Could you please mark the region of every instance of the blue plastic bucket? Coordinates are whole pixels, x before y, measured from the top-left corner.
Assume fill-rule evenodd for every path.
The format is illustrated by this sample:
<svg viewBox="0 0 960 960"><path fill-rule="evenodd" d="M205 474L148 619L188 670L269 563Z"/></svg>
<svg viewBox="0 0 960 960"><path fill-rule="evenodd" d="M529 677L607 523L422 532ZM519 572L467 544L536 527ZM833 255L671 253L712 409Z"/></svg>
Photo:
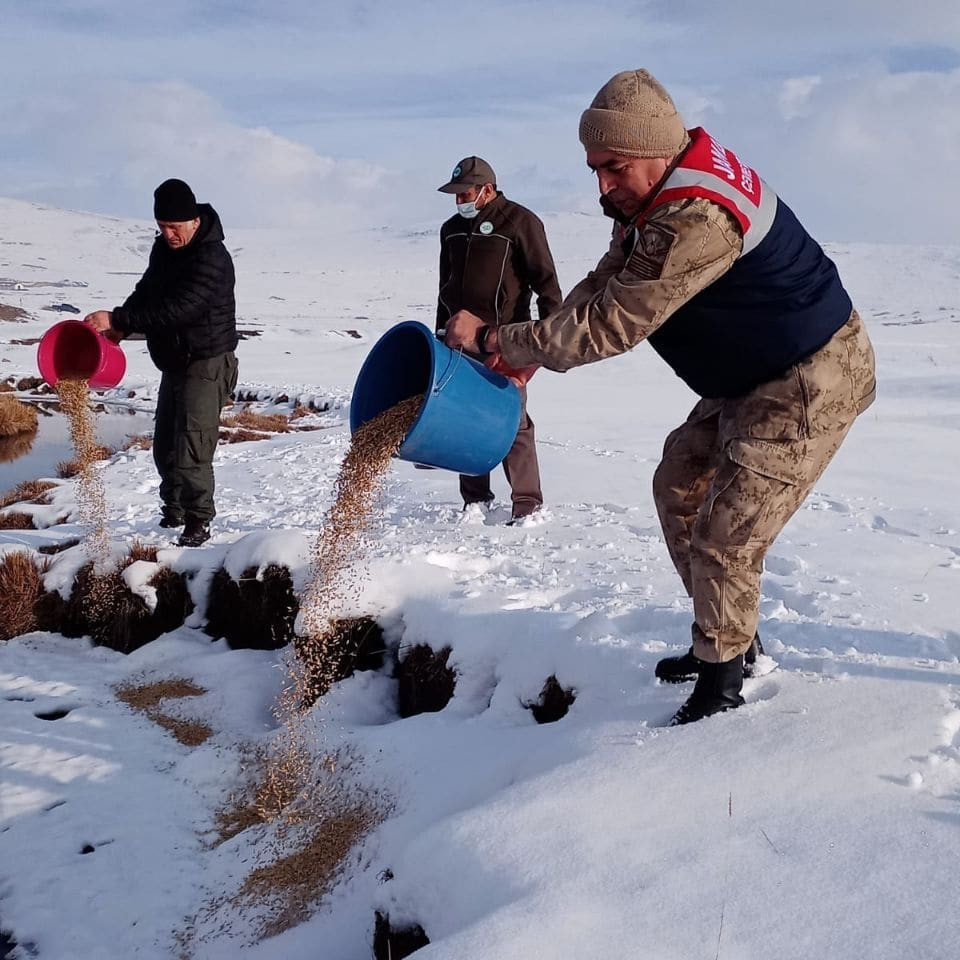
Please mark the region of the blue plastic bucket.
<svg viewBox="0 0 960 960"><path fill-rule="evenodd" d="M485 474L503 460L516 438L521 414L521 395L510 381L463 354L447 347L422 323L408 320L388 330L373 347L356 378L350 410L351 432L402 400L415 395L425 395L424 404L397 455L401 459L471 475Z"/></svg>

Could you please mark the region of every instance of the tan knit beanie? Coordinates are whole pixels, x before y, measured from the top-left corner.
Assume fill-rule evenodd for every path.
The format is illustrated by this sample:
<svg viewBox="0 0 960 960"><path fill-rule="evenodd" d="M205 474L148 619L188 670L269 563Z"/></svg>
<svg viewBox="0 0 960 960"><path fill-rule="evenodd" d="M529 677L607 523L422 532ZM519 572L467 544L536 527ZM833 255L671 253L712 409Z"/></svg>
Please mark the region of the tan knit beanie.
<svg viewBox="0 0 960 960"><path fill-rule="evenodd" d="M660 83L646 69L619 72L601 88L580 120L579 137L586 150L607 150L626 155L643 158L672 158L682 150L688 139L685 127L670 96Z"/></svg>

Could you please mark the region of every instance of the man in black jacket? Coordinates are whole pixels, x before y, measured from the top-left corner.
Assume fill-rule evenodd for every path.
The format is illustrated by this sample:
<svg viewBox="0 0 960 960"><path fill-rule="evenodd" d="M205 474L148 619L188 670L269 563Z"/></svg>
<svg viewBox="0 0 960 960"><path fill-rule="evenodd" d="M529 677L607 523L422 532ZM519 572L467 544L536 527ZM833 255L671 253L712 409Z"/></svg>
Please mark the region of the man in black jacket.
<svg viewBox="0 0 960 960"><path fill-rule="evenodd" d="M462 159L455 167L449 181L437 189L454 196L458 212L443 224L440 231L440 269L436 330L441 334L449 318L462 309L469 310L493 328L531 321L531 296L536 293L538 315L541 320L559 307L562 298L554 263L541 220L530 210L506 198L497 187L495 172L485 160L475 156ZM502 465L512 491L512 523L539 510L543 504L533 422L526 410L526 387L521 385L522 411L518 433ZM493 500L489 473L478 477L460 476L460 490L466 510L472 503L487 504Z"/></svg>
<svg viewBox="0 0 960 960"><path fill-rule="evenodd" d="M198 546L210 538L209 524L215 514L213 458L218 440L220 412L235 387L237 379L234 269L218 214L208 203L198 204L190 187L182 180L168 179L155 190L154 214L160 232L151 251L148 268L122 307L92 312L84 320L116 341L133 334L144 334L152 360L162 373L157 405L153 452L160 479L162 507L161 527L185 527L178 541L181 546Z"/></svg>

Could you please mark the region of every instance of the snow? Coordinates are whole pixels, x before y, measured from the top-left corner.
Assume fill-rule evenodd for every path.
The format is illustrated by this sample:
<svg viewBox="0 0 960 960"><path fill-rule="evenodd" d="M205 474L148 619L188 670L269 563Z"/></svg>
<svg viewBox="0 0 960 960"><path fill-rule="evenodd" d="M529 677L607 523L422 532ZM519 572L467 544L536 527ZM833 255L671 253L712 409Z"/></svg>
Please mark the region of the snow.
<svg viewBox="0 0 960 960"><path fill-rule="evenodd" d="M162 569L162 565L154 562L139 560L133 562L122 571L122 578L128 590L133 594L142 598L150 611L155 611L157 603L157 592L155 587L151 586L149 581Z"/></svg>
<svg viewBox="0 0 960 960"><path fill-rule="evenodd" d="M776 669L745 684L745 708L686 728L662 726L690 690L656 683L655 661L688 645L691 609L662 542L649 484L664 438L695 400L649 349L560 376L541 371L529 387L548 511L536 521L507 527L506 484L497 471L495 509L463 518L454 476L395 462L366 560L363 590L343 612L377 616L391 644L447 646L459 682L445 710L399 720L390 668L341 681L309 714L319 756L344 748L359 759L356 780L391 798L390 813L350 859L348 871L310 920L274 938L255 943L253 917L233 907L199 922L193 957L352 960L369 956L374 909L425 927L428 958L850 958L957 957L956 871L960 850L960 628L955 621L960 549L956 446L960 417L960 249L846 244L830 246L877 348L880 393L766 560L760 630ZM206 583L221 565L234 576L275 563L289 565L298 592L307 586L310 546L326 509L348 437L346 422L352 381L376 337L404 318L433 323L437 223L364 232L226 231L237 262L240 327L261 332L239 345L241 388L282 409L310 400L331 407L310 420L322 429L218 448L217 513L210 544L187 551L157 525L157 480L149 450L120 453L104 464L113 551L118 557L134 538L159 547L158 562L189 574L196 610L187 624L127 657L53 634L31 633L0 646L0 924L40 958L165 958L178 956L174 935L216 897L228 897L265 855L258 828L212 847L214 815L240 785L246 751L272 740L285 652L234 651L201 633ZM145 264L152 226L0 200L0 302L28 309L34 319L0 329L1 339L34 337L60 318L41 307L64 296L85 311L120 302ZM115 698L117 684L187 677L208 692L162 704L166 713L211 725L212 739L191 749ZM607 223L598 217L559 213L543 217L567 290L605 250ZM30 507L43 531L0 531L0 551L78 536L73 481L51 490L51 505ZM142 344L127 344L128 376L112 395L149 411L159 381ZM526 708L551 674L577 695L567 717L538 727ZM66 591L84 557L77 547L52 556L46 587ZM3 343L0 376L33 374L34 347ZM139 562L124 575L145 600L154 565Z"/></svg>

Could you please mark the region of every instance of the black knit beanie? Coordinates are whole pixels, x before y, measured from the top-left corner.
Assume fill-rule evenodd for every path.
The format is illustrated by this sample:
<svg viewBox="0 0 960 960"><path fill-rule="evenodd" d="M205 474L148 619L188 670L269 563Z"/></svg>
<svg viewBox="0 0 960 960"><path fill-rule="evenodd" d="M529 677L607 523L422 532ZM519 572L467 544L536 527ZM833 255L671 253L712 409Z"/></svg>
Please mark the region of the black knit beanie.
<svg viewBox="0 0 960 960"><path fill-rule="evenodd" d="M154 216L157 221L168 222L180 222L191 221L199 216L195 195L187 183L178 179L167 179L154 191Z"/></svg>

